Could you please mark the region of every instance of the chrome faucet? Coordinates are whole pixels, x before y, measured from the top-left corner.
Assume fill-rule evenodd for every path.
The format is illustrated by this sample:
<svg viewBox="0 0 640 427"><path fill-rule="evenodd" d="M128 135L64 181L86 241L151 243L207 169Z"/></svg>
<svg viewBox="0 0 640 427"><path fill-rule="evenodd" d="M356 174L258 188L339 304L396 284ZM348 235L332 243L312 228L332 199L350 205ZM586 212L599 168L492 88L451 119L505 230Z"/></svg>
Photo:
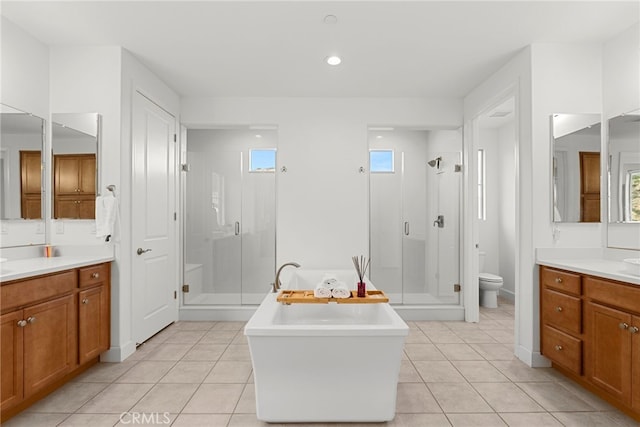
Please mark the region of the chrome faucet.
<svg viewBox="0 0 640 427"><path fill-rule="evenodd" d="M272 285L272 292L275 293L280 289L281 285L281 283L279 277L283 268L287 266L293 266L299 269L300 265L300 264L294 262L290 262L282 265L278 269L276 274L274 283L270 284Z"/></svg>

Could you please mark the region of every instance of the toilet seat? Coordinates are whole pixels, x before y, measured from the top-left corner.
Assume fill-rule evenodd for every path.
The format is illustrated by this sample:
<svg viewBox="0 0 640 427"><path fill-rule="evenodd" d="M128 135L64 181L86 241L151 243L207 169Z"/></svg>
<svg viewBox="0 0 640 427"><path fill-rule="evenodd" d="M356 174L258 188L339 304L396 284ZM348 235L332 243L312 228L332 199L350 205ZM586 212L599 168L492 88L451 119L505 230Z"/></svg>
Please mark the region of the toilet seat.
<svg viewBox="0 0 640 427"><path fill-rule="evenodd" d="M500 276L489 273L482 272L480 273L479 274L479 280L486 282L495 283L502 283L504 279Z"/></svg>

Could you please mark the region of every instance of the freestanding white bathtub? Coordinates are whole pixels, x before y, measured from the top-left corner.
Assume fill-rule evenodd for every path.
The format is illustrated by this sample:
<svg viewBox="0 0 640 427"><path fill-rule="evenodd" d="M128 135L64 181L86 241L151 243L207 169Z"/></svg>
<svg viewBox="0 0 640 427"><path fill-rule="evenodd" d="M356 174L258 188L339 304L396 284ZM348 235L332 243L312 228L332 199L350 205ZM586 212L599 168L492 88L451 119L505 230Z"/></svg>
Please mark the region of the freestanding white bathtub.
<svg viewBox="0 0 640 427"><path fill-rule="evenodd" d="M398 377L405 338L408 334L408 326L388 303L362 304L298 304L284 305L276 301L277 294L269 293L247 324L245 330L249 345L254 373L257 419L268 422L381 422L393 419L395 414ZM313 289L327 270L290 270L289 280L283 280L283 289ZM355 290L357 280L355 273L348 270L333 271L335 275ZM369 289L374 287L368 282Z"/></svg>

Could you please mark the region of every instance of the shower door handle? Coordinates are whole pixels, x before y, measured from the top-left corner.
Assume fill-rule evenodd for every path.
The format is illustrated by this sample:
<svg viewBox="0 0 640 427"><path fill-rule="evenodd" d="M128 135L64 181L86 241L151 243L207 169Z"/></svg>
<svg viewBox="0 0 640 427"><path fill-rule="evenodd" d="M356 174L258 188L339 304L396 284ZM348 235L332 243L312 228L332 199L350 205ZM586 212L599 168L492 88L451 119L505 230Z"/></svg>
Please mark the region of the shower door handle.
<svg viewBox="0 0 640 427"><path fill-rule="evenodd" d="M240 233L240 223L236 221L235 224L235 234L237 237Z"/></svg>
<svg viewBox="0 0 640 427"><path fill-rule="evenodd" d="M404 222L404 234L408 236L410 233L410 231L409 222Z"/></svg>

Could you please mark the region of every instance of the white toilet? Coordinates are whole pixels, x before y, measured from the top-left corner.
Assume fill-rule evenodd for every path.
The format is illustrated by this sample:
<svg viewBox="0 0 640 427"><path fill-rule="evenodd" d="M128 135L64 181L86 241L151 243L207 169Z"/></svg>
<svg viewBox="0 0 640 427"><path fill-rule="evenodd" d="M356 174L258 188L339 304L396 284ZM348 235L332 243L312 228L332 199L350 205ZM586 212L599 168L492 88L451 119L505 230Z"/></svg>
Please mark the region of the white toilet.
<svg viewBox="0 0 640 427"><path fill-rule="evenodd" d="M498 306L497 299L498 291L503 285L503 278L500 276L484 272L484 268L486 253L480 250L479 257L479 265L480 269L479 278L480 300L480 306L490 308L497 308Z"/></svg>

